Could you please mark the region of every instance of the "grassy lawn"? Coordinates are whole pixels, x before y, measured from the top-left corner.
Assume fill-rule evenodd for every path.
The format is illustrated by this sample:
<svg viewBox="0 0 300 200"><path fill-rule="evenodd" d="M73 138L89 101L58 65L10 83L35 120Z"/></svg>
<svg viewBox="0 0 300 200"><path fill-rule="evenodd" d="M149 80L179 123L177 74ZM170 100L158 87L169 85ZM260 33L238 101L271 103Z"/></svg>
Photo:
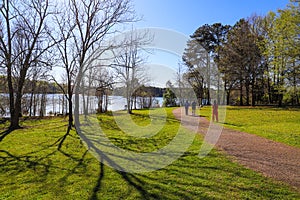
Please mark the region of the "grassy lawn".
<svg viewBox="0 0 300 200"><path fill-rule="evenodd" d="M0 199L113 199L300 199L300 194L283 184L272 180L232 162L228 157L214 150L201 160L198 155L202 140L201 136L196 135L191 146L182 156L167 167L152 172L136 173L120 172L100 163L86 148L74 131L68 137L59 151L55 142L65 134L67 122L64 118L52 118L54 119L25 121L23 125L24 129L15 131L6 136L0 144ZM150 152L168 145L179 129L179 122L172 116L172 109L168 109L166 121L161 131L154 136L147 138L137 138L124 134L113 120L113 116L108 114L98 116L102 128L112 142L122 148L137 152ZM151 121L148 116L148 111L136 111L132 118L138 124L146 127ZM120 114L117 118L122 122L125 115ZM185 130L184 134L193 134ZM5 127L1 124L0 129Z"/></svg>
<svg viewBox="0 0 300 200"><path fill-rule="evenodd" d="M224 125L229 128L230 128L250 133L258 135L275 141L284 143L293 146L300 147L300 108L283 108L261 107L238 107L228 106L226 110L226 116ZM211 118L211 107L202 107L200 113L202 115Z"/></svg>

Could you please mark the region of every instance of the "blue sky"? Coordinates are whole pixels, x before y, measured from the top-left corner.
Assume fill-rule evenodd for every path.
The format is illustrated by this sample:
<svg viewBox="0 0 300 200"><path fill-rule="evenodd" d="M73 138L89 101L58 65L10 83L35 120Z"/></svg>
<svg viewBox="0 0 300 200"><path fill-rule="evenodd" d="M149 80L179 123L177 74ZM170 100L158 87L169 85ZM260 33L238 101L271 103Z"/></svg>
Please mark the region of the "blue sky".
<svg viewBox="0 0 300 200"><path fill-rule="evenodd" d="M221 23L223 24L234 25L239 19L249 17L254 14L265 16L270 11L277 11L277 9L284 9L289 2L289 0L219 0L133 0L134 7L138 16L142 16L142 20L135 24L135 28L147 28L152 27L171 30L175 32L183 34L187 39L199 27L205 24ZM181 55L176 55L166 51L162 51L158 50L149 56L147 67L152 75L151 80L156 86L163 87L165 84L166 80L171 80L173 83L178 64L181 60ZM169 43L176 45L176 41L170 37L166 37Z"/></svg>
<svg viewBox="0 0 300 200"><path fill-rule="evenodd" d="M271 11L275 11L279 8L284 8L289 2L289 0L246 0L248 1L240 0L132 0L138 15L143 15L143 20L137 23L137 27L158 27L170 29L178 31L184 34L190 35L200 26L204 24L212 24L218 22L225 24L234 25L239 19L248 17L255 13L259 15L264 15Z"/></svg>

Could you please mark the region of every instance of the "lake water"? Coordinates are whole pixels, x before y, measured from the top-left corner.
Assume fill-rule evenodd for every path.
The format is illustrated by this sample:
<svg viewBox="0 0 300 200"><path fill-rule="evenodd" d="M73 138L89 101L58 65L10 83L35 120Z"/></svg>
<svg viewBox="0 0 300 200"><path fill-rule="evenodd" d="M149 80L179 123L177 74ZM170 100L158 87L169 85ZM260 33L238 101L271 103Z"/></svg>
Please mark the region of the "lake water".
<svg viewBox="0 0 300 200"><path fill-rule="evenodd" d="M66 113L68 109L68 105L66 99L63 94L47 94L46 97L46 104L44 112L44 115L48 116L52 114L49 113ZM108 101L108 110L115 111L120 110L124 110L126 104L126 98L125 98L121 96L109 96ZM8 103L8 94L0 94L1 100L1 104L5 111L5 113L0 114L1 117L8 117L10 116L9 112ZM89 113L95 113L95 112L98 107L98 98L95 96L90 96L89 99ZM161 107L163 102L163 98L161 97L157 97L153 98L154 103L155 101ZM26 109L26 104L29 100L30 95L25 94L23 98L25 102L22 109ZM83 111L83 99L80 95L80 100L79 111L82 115ZM38 115L40 112L40 100L37 105L37 109L36 114ZM4 99L7 99L6 105ZM73 96L73 102L75 101Z"/></svg>

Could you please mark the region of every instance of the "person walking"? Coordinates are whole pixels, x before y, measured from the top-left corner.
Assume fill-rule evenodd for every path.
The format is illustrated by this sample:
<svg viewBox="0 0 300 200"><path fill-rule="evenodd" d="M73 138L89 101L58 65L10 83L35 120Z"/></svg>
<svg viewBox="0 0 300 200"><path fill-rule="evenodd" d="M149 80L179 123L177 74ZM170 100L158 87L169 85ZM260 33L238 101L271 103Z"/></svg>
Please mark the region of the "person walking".
<svg viewBox="0 0 300 200"><path fill-rule="evenodd" d="M185 114L188 115L188 110L190 105L188 101L189 100L186 100L185 105Z"/></svg>

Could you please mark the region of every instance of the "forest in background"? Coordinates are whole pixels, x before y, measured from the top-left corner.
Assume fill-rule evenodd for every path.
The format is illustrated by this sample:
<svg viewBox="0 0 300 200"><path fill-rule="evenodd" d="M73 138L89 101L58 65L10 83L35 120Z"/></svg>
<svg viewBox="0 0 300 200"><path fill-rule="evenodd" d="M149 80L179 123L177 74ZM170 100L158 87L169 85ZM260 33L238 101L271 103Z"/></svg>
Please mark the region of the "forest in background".
<svg viewBox="0 0 300 200"><path fill-rule="evenodd" d="M131 0L113 0L109 1L93 0L77 0L53 2L41 0L26 0L21 2L4 0L0 8L0 72L2 76L0 89L8 94L7 101L11 118L10 130L19 128L19 118L23 110L22 103L24 93L36 94L41 93L63 93L68 103L69 129L73 126L73 114L78 114L79 94L84 95L88 100L82 104L87 107L89 103L89 96L98 94L100 107L109 93L118 87L124 87L123 95L127 100L127 113L132 113L133 103L138 90L144 87L150 87L144 64L148 62L144 46L151 43L154 36L146 32L137 32L133 29L121 37L117 38L111 43L104 42L129 25L140 20L136 15ZM254 15L247 18L241 19L232 26L219 23L202 25L190 36L179 67L175 83L165 83L167 87L179 92L176 97L182 102L181 90L193 89L199 104L206 100L206 104L210 104L212 99L216 99L219 104L248 105L275 105L279 106L290 105L295 106L300 104L299 99L300 71L299 67L300 43L299 37L300 29L299 1L291 0L286 8L271 12L263 16ZM61 68L61 80L54 76L56 67ZM113 57L96 60L107 52L112 52ZM152 95L144 88L147 97Z"/></svg>
<svg viewBox="0 0 300 200"><path fill-rule="evenodd" d="M191 35L183 56L183 66L187 66L187 72L182 73L182 79L192 85L199 98L211 99L212 86L217 92L217 97L215 97L219 103L230 105L279 105L277 106L289 105L293 106L300 105L300 92L299 88L300 84L300 10L299 1L291 0L289 5L285 8L270 12L264 16L255 15L241 19L232 26L216 23L211 25L207 24L201 26ZM220 90L225 91L222 95ZM180 82L184 85L183 81Z"/></svg>

